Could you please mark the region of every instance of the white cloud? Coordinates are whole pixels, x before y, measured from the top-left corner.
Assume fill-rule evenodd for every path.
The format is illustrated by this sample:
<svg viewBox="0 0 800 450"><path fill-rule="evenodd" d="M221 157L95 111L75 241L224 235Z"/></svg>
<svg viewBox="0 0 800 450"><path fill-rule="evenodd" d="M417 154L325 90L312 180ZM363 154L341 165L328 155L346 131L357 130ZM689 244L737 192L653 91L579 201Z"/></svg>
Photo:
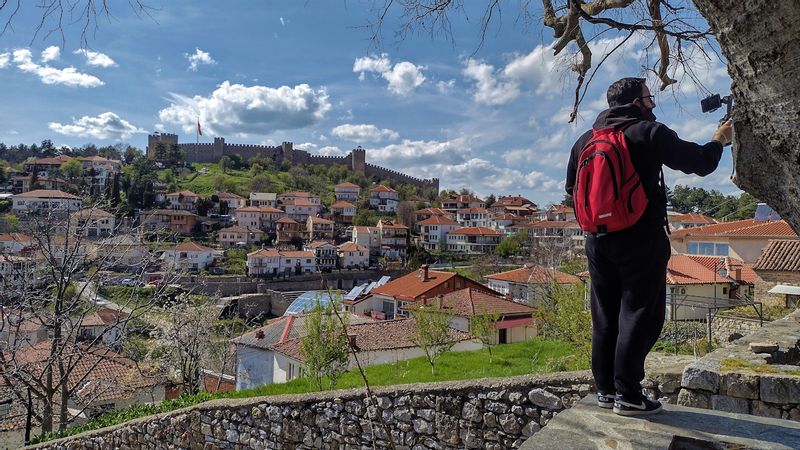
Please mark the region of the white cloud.
<svg viewBox="0 0 800 450"><path fill-rule="evenodd" d="M13 52L13 61L17 65L18 69L24 72L34 74L39 77L44 84L60 84L71 87L95 87L104 85L104 82L92 75L82 73L71 67L59 69L48 66L42 66L33 62L31 50L26 49L18 49Z"/></svg>
<svg viewBox="0 0 800 450"><path fill-rule="evenodd" d="M380 129L374 125L370 124L346 124L335 127L330 133L339 138L359 143L378 142L385 140L394 140L400 137L398 133L390 129Z"/></svg>
<svg viewBox="0 0 800 450"><path fill-rule="evenodd" d="M294 144L295 149L307 151L313 151L317 149L319 145L309 142L304 142L306 143Z"/></svg>
<svg viewBox="0 0 800 450"><path fill-rule="evenodd" d="M283 17L280 17L279 20L282 26L285 26L285 21Z"/></svg>
<svg viewBox="0 0 800 450"><path fill-rule="evenodd" d="M105 68L117 66L116 62L106 54L85 49L78 49L73 53L85 56L87 64L91 66L101 67Z"/></svg>
<svg viewBox="0 0 800 450"><path fill-rule="evenodd" d="M10 57L11 57L10 53L6 52L4 53L0 53L0 69L4 69L8 66L11 59Z"/></svg>
<svg viewBox="0 0 800 450"><path fill-rule="evenodd" d="M476 88L472 98L478 103L488 105L500 105L508 103L512 101L518 97L520 93L518 83L513 81L503 82L498 81L495 75L495 71L493 66L489 64L483 63L471 59L466 62L463 74L476 82Z"/></svg>
<svg viewBox="0 0 800 450"><path fill-rule="evenodd" d="M60 48L57 46L50 46L41 52L41 57L40 59L42 63L46 63L50 61L54 61L60 59Z"/></svg>
<svg viewBox="0 0 800 450"><path fill-rule="evenodd" d="M711 122L704 120L693 119L680 123L673 123L669 125L671 129L677 132L679 137L684 140L703 144L709 142L712 138L718 126L717 122Z"/></svg>
<svg viewBox="0 0 800 450"><path fill-rule="evenodd" d="M191 98L172 93L171 105L159 111L160 122L180 125L185 133L193 133L199 113L202 126L210 133L215 133L231 135L235 133L250 133L265 135L277 130L297 129L311 125L322 119L327 111L331 108L326 91L322 89L315 90L305 83L292 87L284 86L277 88L258 86L246 86L225 81L208 97L197 95Z"/></svg>
<svg viewBox="0 0 800 450"><path fill-rule="evenodd" d="M454 88L456 79L451 79L447 81L438 81L436 85L438 92L442 94L448 94L452 92Z"/></svg>
<svg viewBox="0 0 800 450"><path fill-rule="evenodd" d="M506 65L502 72L507 79L532 86L535 93L541 95L552 96L560 93L559 77L556 70L557 66L557 59L553 54L551 46L538 45L528 54L519 56Z"/></svg>
<svg viewBox="0 0 800 450"><path fill-rule="evenodd" d="M511 166L517 166L521 164L543 166L556 169L565 169L568 162L569 156L569 147L564 147L561 151L546 152L542 153L532 149L516 149L508 151L502 154L504 161Z"/></svg>
<svg viewBox="0 0 800 450"><path fill-rule="evenodd" d="M393 65L385 52L379 57L362 57L355 60L353 68L353 72L359 73L359 79L364 81L366 72L374 72L380 74L388 83L387 88L393 93L397 95L404 96L409 94L424 83L426 79L422 72L426 67L417 65L407 61L402 61Z"/></svg>
<svg viewBox="0 0 800 450"><path fill-rule="evenodd" d="M184 57L190 62L189 70L197 71L200 65L214 65L218 63L211 57L210 53L203 51L196 47L195 53L193 54L184 53Z"/></svg>
<svg viewBox="0 0 800 450"><path fill-rule="evenodd" d="M326 146L319 149L318 153L324 156L344 156L347 152L338 148L334 146Z"/></svg>
<svg viewBox="0 0 800 450"><path fill-rule="evenodd" d="M127 139L136 134L148 132L133 125L112 112L105 112L95 117L85 116L78 119L73 119L73 124L64 124L51 122L47 125L50 129L60 134L79 137L85 137L97 139Z"/></svg>

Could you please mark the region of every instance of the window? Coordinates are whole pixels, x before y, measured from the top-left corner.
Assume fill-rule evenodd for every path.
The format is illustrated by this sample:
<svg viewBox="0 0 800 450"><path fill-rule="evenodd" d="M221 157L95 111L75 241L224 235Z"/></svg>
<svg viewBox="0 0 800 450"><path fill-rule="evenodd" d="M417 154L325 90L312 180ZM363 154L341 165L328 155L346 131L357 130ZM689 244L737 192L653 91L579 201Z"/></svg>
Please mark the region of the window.
<svg viewBox="0 0 800 450"><path fill-rule="evenodd" d="M689 242L687 245L687 250L688 254L701 255L705 255L728 256L729 252L729 245L725 243L703 242Z"/></svg>

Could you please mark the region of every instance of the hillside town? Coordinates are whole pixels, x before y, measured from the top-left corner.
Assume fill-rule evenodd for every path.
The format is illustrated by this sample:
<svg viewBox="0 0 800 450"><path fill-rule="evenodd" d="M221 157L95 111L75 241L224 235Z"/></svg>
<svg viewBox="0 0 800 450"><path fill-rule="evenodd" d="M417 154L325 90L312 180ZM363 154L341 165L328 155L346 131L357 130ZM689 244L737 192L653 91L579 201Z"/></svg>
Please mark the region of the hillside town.
<svg viewBox="0 0 800 450"><path fill-rule="evenodd" d="M352 351L343 369L397 362L425 356L428 349L418 340L418 312L430 308L447 315L448 352L461 352L536 339L545 324L539 315L559 288L577 287L582 302L589 296L582 234L571 205L540 205L520 195L506 194L484 199L469 191L421 192L391 180L370 178L349 168L324 189L309 191L193 191L185 180L203 180L218 171L217 182L259 164L258 158L235 169L226 166L154 159L163 149L123 160L110 155L33 157L5 169L3 232L0 236L0 281L3 287L1 339L3 350L3 442L21 442L34 424L49 432L42 406L50 402L64 407L54 418L74 425L135 404L151 404L199 392L222 392L285 383L308 375L309 359L303 342L321 310L341 316ZM667 272L668 320L709 323L720 310L741 307L794 308L800 299L799 237L764 204L752 218L721 222L699 212L668 214L672 253ZM477 339L476 319L489 316L493 322L487 340ZM75 357L66 367L53 349L54 338ZM48 370L64 374L59 382L42 381ZM35 393L30 407L25 405L23 392ZM150 177L138 193L137 177Z"/></svg>

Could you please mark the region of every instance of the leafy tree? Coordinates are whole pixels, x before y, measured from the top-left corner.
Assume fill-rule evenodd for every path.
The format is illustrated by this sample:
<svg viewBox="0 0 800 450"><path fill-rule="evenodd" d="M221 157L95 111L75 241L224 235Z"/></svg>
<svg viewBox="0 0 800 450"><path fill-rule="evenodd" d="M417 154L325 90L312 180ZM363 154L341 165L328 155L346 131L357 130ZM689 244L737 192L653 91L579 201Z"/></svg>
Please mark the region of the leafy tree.
<svg viewBox="0 0 800 450"><path fill-rule="evenodd" d="M564 194L563 200L562 200L560 204L565 206L572 207L573 207L573 196L570 194Z"/></svg>
<svg viewBox="0 0 800 450"><path fill-rule="evenodd" d="M517 255L520 249L518 241L509 237L501 241L496 248L496 251L499 256L506 258Z"/></svg>
<svg viewBox="0 0 800 450"><path fill-rule="evenodd" d="M214 207L214 203L210 198L201 197L195 202L195 206L198 216L207 216L208 212Z"/></svg>
<svg viewBox="0 0 800 450"><path fill-rule="evenodd" d="M496 198L494 194L492 193L486 198L485 203L487 209L489 208L496 202Z"/></svg>
<svg viewBox="0 0 800 450"><path fill-rule="evenodd" d="M61 166L59 170L64 177L71 182L74 182L83 176L84 171L82 163L79 158L71 158Z"/></svg>
<svg viewBox="0 0 800 450"><path fill-rule="evenodd" d="M412 310L411 314L416 322L415 333L412 338L412 342L421 348L425 354L427 360L431 367L431 373L435 376L435 364L437 359L443 354L450 350L455 343L451 333L448 315L440 309L433 306L423 305Z"/></svg>
<svg viewBox="0 0 800 450"><path fill-rule="evenodd" d="M227 169L231 168L232 166L232 161L230 157L226 155L223 155L220 159L218 163L219 167L223 174L227 173Z"/></svg>
<svg viewBox="0 0 800 450"><path fill-rule="evenodd" d="M317 389L322 391L324 387L324 382L327 378L328 388L332 390L340 377L347 369L349 362L349 348L348 337L341 326L334 310L335 301L323 307L319 304L307 315L305 321L306 335L301 338L300 352L304 359L305 372Z"/></svg>
<svg viewBox="0 0 800 450"><path fill-rule="evenodd" d="M123 160L126 164L130 164L136 159L143 156L143 152L137 148L129 146L124 150L123 156Z"/></svg>
<svg viewBox="0 0 800 450"><path fill-rule="evenodd" d="M562 285L555 283L548 294L544 296L540 305L534 314L534 318L540 326L539 333L542 337L561 339L574 345L582 357L589 357L591 346L591 314L587 307L587 303L584 297L585 293L584 287L580 284L568 285Z"/></svg>
<svg viewBox="0 0 800 450"><path fill-rule="evenodd" d="M496 343L497 329L496 325L501 320L502 316L497 310L486 310L474 315L470 318L470 333L477 339L487 348L489 355L489 361L491 365L493 361L493 355L492 348Z"/></svg>

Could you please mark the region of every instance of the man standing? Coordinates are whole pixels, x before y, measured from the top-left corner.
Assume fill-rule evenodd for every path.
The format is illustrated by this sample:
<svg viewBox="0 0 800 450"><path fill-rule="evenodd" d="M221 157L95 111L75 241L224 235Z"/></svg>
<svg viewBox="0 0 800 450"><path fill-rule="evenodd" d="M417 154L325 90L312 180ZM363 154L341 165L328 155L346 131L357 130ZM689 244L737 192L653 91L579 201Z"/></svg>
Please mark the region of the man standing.
<svg viewBox="0 0 800 450"><path fill-rule="evenodd" d="M610 86L607 92L608 109L599 114L593 127L597 130L610 127L621 127L633 167L638 174L647 199L647 205L641 217L634 225L620 231L587 234L585 247L591 279L592 347L592 369L598 392L598 405L625 416L652 414L661 411L660 402L647 399L642 393L640 381L644 378L645 357L659 337L664 322L666 297L665 274L671 251L666 232L666 196L662 173L662 164L675 170L706 176L716 169L724 147L731 142L733 132L729 121L718 128L710 142L701 145L681 140L673 130L655 120L653 98L643 78L623 78ZM579 138L572 148L566 176L566 192L573 195L580 154L592 137L592 129Z"/></svg>

